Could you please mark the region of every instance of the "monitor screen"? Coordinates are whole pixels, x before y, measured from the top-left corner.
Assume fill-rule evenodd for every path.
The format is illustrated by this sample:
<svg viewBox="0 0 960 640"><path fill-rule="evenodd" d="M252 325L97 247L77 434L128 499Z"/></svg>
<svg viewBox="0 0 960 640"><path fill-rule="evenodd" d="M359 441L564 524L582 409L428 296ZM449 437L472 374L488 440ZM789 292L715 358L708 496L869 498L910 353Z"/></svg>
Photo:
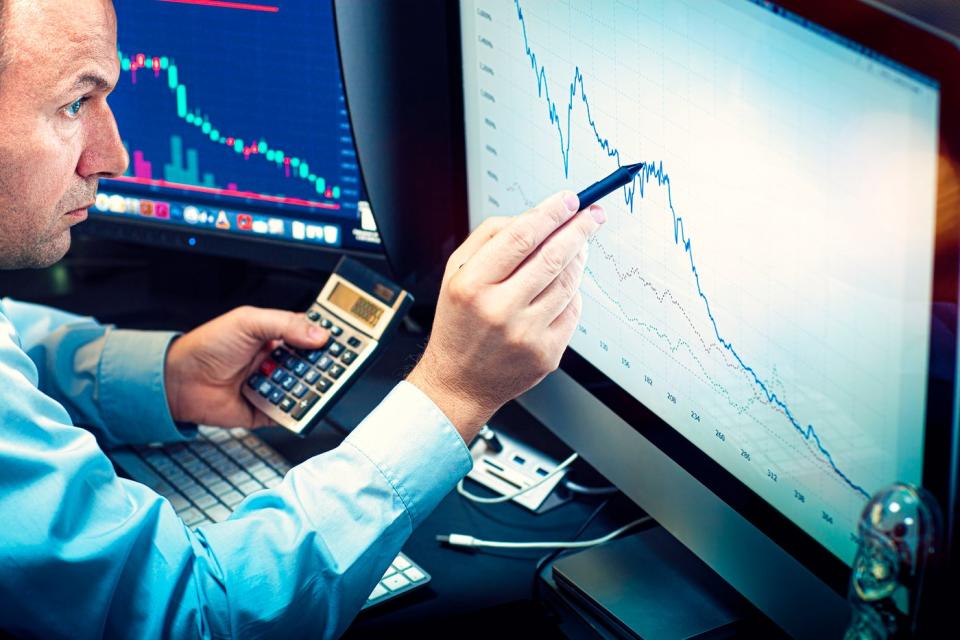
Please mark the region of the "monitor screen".
<svg viewBox="0 0 960 640"><path fill-rule="evenodd" d="M298 248L380 252L379 236L363 187L344 98L330 2L209 2L205 0L127 0L116 3L121 75L110 101L131 163L125 176L103 181L93 214L94 220L135 221L172 231L199 232L250 243L237 245L251 247L259 240Z"/></svg>
<svg viewBox="0 0 960 640"><path fill-rule="evenodd" d="M936 81L770 3L745 0L581 3L570 0L464 0L461 4L468 187L471 227L487 216L516 214L559 189L580 190L624 164L645 163L636 181L602 201L610 219L592 241L583 287L584 312L571 348L693 445L843 562L850 564L857 548L856 522L869 495L895 480L921 484L922 475L936 211L940 93Z"/></svg>

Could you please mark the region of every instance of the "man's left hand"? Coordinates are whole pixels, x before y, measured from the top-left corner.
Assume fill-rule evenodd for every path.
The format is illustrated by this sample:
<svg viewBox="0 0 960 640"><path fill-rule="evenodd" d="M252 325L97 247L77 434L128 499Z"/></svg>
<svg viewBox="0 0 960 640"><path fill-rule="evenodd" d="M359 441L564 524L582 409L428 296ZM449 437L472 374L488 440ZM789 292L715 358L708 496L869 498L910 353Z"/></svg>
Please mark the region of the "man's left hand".
<svg viewBox="0 0 960 640"><path fill-rule="evenodd" d="M328 332L308 322L304 315L285 311L241 307L211 321L176 339L168 350L165 371L165 383L170 410L174 420L216 426L250 428L275 424L241 395L241 388L271 350L283 342L297 348L314 349L322 347L329 338Z"/></svg>

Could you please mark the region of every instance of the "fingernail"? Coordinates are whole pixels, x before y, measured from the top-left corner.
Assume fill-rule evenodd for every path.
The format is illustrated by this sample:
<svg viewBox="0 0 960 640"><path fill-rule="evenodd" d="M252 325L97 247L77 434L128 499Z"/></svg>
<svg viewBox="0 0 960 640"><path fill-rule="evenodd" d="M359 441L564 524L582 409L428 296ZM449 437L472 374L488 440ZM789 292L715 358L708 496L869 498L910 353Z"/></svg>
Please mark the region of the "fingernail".
<svg viewBox="0 0 960 640"><path fill-rule="evenodd" d="M563 201L567 209L571 212L575 212L579 210L579 198L572 192L566 192L563 197Z"/></svg>
<svg viewBox="0 0 960 640"><path fill-rule="evenodd" d="M602 206L595 204L590 207L589 211L595 221L599 224L603 224L607 219L606 213Z"/></svg>

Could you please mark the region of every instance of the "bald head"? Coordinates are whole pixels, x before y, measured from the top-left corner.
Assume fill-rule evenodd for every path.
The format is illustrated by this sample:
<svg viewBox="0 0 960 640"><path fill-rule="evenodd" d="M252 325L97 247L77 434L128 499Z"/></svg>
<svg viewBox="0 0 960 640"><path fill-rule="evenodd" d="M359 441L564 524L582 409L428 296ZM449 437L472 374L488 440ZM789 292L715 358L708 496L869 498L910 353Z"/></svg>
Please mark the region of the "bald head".
<svg viewBox="0 0 960 640"><path fill-rule="evenodd" d="M106 99L120 75L116 45L116 17L111 0L0 0L0 34L4 66L0 80L0 269L48 265L60 259L70 246L70 227L83 220L94 199L99 179L125 172L127 157Z"/></svg>

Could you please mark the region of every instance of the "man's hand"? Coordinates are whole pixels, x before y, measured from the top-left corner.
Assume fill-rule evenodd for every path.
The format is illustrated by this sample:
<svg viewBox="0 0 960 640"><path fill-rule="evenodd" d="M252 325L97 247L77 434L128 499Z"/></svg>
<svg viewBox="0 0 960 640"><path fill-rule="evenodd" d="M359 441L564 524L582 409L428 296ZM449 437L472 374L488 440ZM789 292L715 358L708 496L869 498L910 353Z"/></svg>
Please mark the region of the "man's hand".
<svg viewBox="0 0 960 640"><path fill-rule="evenodd" d="M241 387L270 351L282 341L294 347L312 349L322 347L329 338L328 332L309 323L303 315L285 311L241 307L209 322L175 340L169 348L165 370L165 382L171 414L175 420L228 427L253 427L274 424L269 418L246 401L241 392Z"/></svg>
<svg viewBox="0 0 960 640"><path fill-rule="evenodd" d="M576 194L563 191L516 218L491 218L484 222L451 256L445 271L432 335L421 360L407 379L426 393L451 421L468 443L490 416L505 403L534 386L559 365L560 358L575 329L582 308L579 288L586 262L586 243L607 217L597 204L580 213Z"/></svg>

